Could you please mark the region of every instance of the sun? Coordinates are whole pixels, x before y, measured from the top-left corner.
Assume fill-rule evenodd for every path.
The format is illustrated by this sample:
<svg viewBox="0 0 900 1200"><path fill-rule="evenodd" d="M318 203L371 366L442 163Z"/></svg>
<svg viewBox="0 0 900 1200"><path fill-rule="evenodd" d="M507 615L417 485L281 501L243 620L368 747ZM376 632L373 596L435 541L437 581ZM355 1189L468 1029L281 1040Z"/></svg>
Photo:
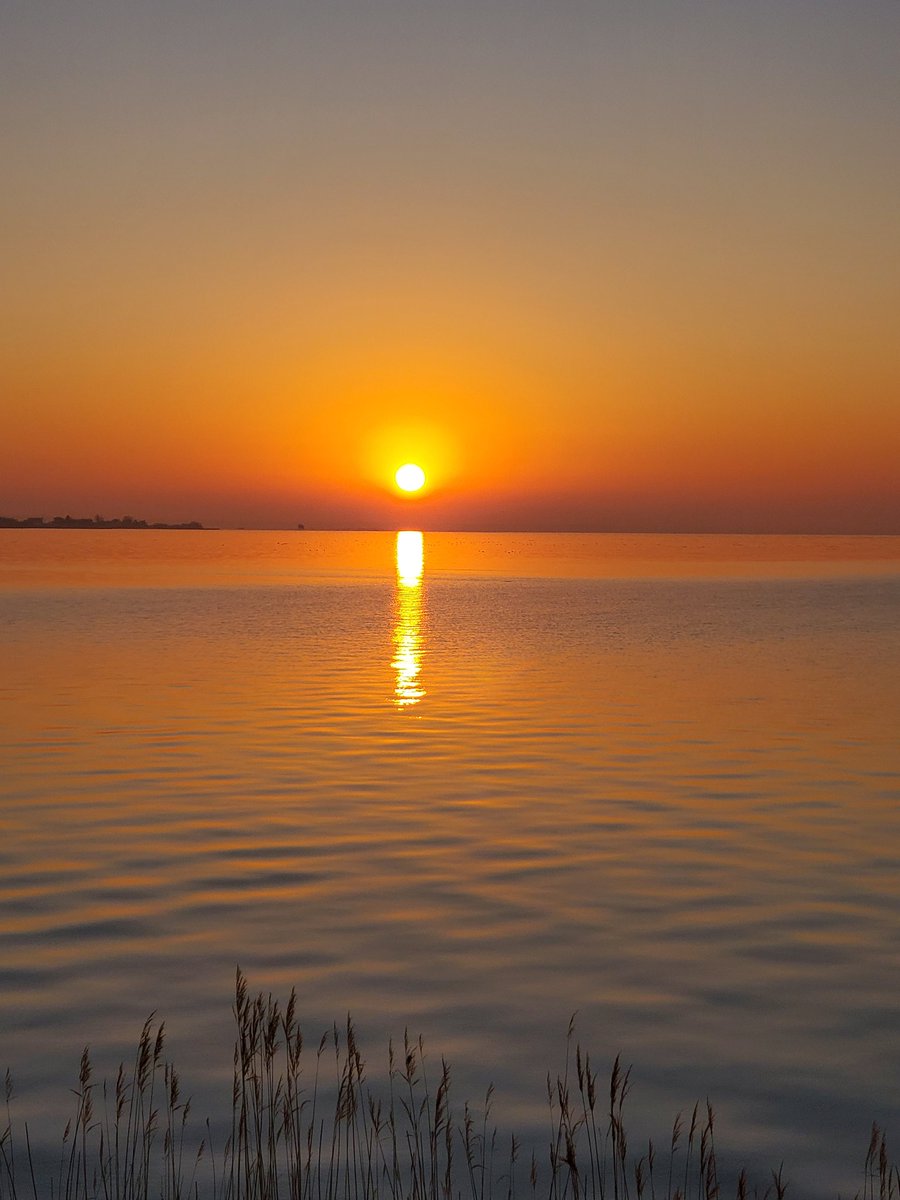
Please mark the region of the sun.
<svg viewBox="0 0 900 1200"><path fill-rule="evenodd" d="M395 479L398 487L405 492L417 492L425 485L425 474L421 467L415 464L407 463L396 470Z"/></svg>

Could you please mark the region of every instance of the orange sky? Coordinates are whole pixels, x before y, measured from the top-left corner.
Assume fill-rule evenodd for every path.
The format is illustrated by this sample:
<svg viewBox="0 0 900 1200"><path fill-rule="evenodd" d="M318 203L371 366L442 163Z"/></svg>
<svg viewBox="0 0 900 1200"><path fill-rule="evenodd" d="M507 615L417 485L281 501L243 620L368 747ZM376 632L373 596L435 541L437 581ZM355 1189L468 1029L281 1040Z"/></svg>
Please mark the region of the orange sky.
<svg viewBox="0 0 900 1200"><path fill-rule="evenodd" d="M299 7L280 3L129 6L74 0L62 14L23 4L4 15L0 59L10 115L0 132L5 181L0 208L7 244L0 301L0 513L12 516L101 513L222 525L461 528L900 531L900 233L897 143L899 11L894 3L692 3L516 5L344 4ZM390 481L406 460L421 462L430 482L421 498L400 500Z"/></svg>

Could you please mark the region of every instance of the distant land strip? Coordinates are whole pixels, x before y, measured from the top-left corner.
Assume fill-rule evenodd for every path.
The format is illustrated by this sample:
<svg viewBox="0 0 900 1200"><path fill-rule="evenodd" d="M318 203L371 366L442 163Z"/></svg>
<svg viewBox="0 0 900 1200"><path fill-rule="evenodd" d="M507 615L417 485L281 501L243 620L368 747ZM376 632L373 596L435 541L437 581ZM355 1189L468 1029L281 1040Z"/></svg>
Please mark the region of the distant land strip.
<svg viewBox="0 0 900 1200"><path fill-rule="evenodd" d="M74 517L68 515L55 517L46 522L43 517L32 517L19 520L11 517L0 516L0 528L57 529L129 529L200 530L205 527L197 521L173 524L158 522L152 523L129 516L107 519L99 515L92 518Z"/></svg>

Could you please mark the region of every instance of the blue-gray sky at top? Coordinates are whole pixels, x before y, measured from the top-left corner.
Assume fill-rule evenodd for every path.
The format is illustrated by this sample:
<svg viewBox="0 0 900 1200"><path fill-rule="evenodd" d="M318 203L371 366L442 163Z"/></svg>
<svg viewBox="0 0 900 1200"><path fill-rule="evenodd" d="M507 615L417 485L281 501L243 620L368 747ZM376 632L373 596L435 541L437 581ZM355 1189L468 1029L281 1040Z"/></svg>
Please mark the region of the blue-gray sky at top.
<svg viewBox="0 0 900 1200"><path fill-rule="evenodd" d="M672 137L677 144L727 131L777 135L791 129L814 139L807 153L830 149L862 154L883 136L887 153L894 149L900 9L895 3L812 0L622 3L334 3L88 3L48 4L7 0L2 17L4 82L9 134L57 137L68 128L80 140L96 120L98 141L121 124L179 146L191 129L220 130L221 136L271 132L347 133L344 122L355 121L372 134L421 138L426 145L436 133L463 133L489 145L493 137L517 131L522 140L592 136L635 152L630 139Z"/></svg>

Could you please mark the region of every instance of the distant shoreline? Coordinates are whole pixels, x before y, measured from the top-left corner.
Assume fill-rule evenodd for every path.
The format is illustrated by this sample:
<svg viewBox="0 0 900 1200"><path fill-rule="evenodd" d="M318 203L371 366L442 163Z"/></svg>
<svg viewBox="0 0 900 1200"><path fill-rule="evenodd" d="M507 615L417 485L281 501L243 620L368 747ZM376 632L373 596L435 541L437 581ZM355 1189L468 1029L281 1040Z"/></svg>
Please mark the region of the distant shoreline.
<svg viewBox="0 0 900 1200"><path fill-rule="evenodd" d="M0 516L0 528L37 529L145 529L168 530L202 530L206 528L199 522L195 521L173 524L158 522L153 523L127 516L120 518L106 519L99 515L92 518L81 518L68 516L62 517L58 516L47 522L41 517L20 519Z"/></svg>

